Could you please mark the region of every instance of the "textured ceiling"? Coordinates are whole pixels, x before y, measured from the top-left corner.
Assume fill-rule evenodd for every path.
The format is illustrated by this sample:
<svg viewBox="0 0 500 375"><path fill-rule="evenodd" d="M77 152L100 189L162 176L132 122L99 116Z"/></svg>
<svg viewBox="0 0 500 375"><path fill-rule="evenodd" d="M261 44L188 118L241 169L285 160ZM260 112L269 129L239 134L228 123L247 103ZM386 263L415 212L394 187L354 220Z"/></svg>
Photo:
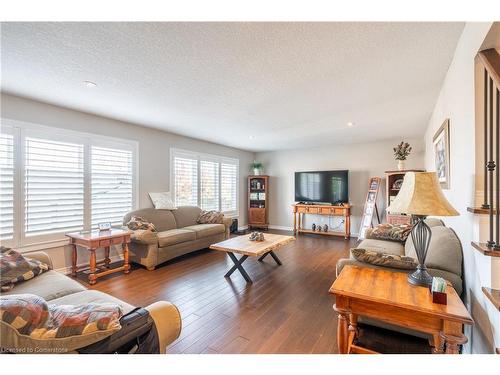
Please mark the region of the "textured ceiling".
<svg viewBox="0 0 500 375"><path fill-rule="evenodd" d="M287 149L422 135L431 113L463 27L462 23L2 23L1 48L2 91L80 110L252 151ZM91 90L81 83L87 79L99 85ZM353 127L346 126L347 122L355 122Z"/></svg>

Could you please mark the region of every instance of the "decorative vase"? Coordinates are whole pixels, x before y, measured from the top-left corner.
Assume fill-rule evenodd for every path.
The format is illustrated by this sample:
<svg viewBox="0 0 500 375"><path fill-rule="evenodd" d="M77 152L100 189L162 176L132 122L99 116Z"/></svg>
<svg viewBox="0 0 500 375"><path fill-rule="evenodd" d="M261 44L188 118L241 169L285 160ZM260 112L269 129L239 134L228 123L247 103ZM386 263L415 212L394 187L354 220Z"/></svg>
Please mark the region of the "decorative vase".
<svg viewBox="0 0 500 375"><path fill-rule="evenodd" d="M401 171L405 170L405 161L403 160L398 160L398 170Z"/></svg>
<svg viewBox="0 0 500 375"><path fill-rule="evenodd" d="M257 168L255 168L253 169L254 175L258 176L259 175L260 175L261 170Z"/></svg>
<svg viewBox="0 0 500 375"><path fill-rule="evenodd" d="M316 225L314 222L312 225L312 231L315 231L316 229Z"/></svg>

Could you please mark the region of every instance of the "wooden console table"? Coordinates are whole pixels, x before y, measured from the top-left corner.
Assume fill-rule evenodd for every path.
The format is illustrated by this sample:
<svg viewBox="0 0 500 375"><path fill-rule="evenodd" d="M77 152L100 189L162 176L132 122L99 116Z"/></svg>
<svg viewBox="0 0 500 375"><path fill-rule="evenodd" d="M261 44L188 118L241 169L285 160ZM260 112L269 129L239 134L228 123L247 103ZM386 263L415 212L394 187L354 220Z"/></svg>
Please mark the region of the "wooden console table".
<svg viewBox="0 0 500 375"><path fill-rule="evenodd" d="M452 286L448 284L446 289L448 305L433 304L430 291L425 287L408 284L406 272L393 272L384 270L353 266L345 266L339 276L328 291L336 296L334 309L338 314L338 325L337 338L340 355L354 353L371 354L376 352L357 345L357 326L358 316L365 316L410 329L428 334L430 338L429 342L433 349L433 353L458 354L460 345L467 343L467 338L463 333L463 324L472 325L474 323L468 311Z"/></svg>
<svg viewBox="0 0 500 375"><path fill-rule="evenodd" d="M90 252L89 271L88 280L90 285L96 284L97 278L110 274L123 271L126 274L130 272L128 243L130 242L131 231L119 229L110 229L112 230L102 231L94 230L86 232L79 232L67 233L66 236L70 238L70 243L72 247L72 276L76 277L78 271L77 260L77 246L85 248ZM122 245L124 258L123 265L115 268L110 269L110 257L109 259L110 247L113 245ZM103 247L105 251L105 259L98 263L96 260L96 250ZM103 270L97 272L98 268Z"/></svg>
<svg viewBox="0 0 500 375"><path fill-rule="evenodd" d="M350 235L350 211L351 207L348 203L341 206L337 205L333 206L327 205L295 204L291 206L293 209L294 235L301 233L310 233L334 236L342 236L346 239L349 239ZM344 231L336 231L320 232L302 228L302 215L305 214L339 216L344 218Z"/></svg>

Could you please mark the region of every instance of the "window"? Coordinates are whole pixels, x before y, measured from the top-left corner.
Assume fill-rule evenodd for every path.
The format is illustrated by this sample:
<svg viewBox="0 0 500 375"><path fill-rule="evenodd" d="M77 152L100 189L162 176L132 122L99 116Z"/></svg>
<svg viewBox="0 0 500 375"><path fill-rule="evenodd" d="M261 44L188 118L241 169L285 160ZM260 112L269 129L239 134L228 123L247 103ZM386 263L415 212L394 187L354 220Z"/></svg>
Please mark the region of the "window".
<svg viewBox="0 0 500 375"><path fill-rule="evenodd" d="M108 221L114 224L121 224L124 215L132 209L133 197L133 181L132 166L133 156L131 151L91 146L91 175L92 227L97 227L97 223Z"/></svg>
<svg viewBox="0 0 500 375"><path fill-rule="evenodd" d="M8 240L13 238L13 234L14 218L13 214L14 210L14 201L13 197L14 191L14 143L14 137L9 134L0 134L0 240Z"/></svg>
<svg viewBox="0 0 500 375"><path fill-rule="evenodd" d="M229 216L236 216L238 213L238 198L237 194L238 184L238 160L174 149L171 150L172 189L176 205L193 205L198 206L205 210L213 210L220 211Z"/></svg>
<svg viewBox="0 0 500 375"><path fill-rule="evenodd" d="M6 246L19 247L44 242L63 240L65 232L96 228L98 222L110 222L115 225L120 224L124 215L135 207L136 179L134 171L136 163L137 146L136 142L101 137L2 119L0 138L0 238Z"/></svg>
<svg viewBox="0 0 500 375"><path fill-rule="evenodd" d="M24 170L25 190L25 235L30 236L46 234L72 230L82 230L84 222L84 209L83 205L84 191L83 145L51 141L44 139L26 137L25 142L25 166Z"/></svg>

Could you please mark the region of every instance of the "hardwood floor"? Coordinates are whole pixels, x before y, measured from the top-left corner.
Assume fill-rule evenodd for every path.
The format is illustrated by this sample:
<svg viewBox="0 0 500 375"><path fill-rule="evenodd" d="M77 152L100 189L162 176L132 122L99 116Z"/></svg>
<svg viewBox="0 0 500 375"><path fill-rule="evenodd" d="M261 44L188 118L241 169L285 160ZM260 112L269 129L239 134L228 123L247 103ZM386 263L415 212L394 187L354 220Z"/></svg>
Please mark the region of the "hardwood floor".
<svg viewBox="0 0 500 375"><path fill-rule="evenodd" d="M298 354L321 353L337 353L337 317L332 308L334 301L328 291L335 278L335 266L339 258L347 257L356 240L312 235L301 235L296 240L276 252L284 265L278 267L272 258L268 256L262 263L251 257L243 264L254 283L249 285L237 271L228 280L223 276L233 264L226 254L218 251L204 250L170 261L149 272L136 264L129 275L118 273L101 278L95 286L87 287L108 293L137 306L146 306L158 300L165 300L176 304L181 313L183 324L181 335L168 349L168 353L204 353L208 354L227 353L285 353ZM431 353L426 340L389 331L365 327L362 341L368 347L384 353ZM274 233L288 234L282 231L270 231Z"/></svg>
<svg viewBox="0 0 500 375"><path fill-rule="evenodd" d="M355 244L355 240L346 241L340 238L325 238L321 236L303 235L277 252L284 265L278 267L270 257L261 262L250 258L243 264L254 282L248 285L239 273L235 272L229 280L223 276L233 264L224 252L204 250L164 264L152 271L137 267L128 275L115 274L101 279L92 289L100 290L115 296L134 305L147 305L158 300L167 300L177 305L182 315L183 327L180 338L169 347L169 353L337 353L336 334L337 318L332 309L333 299L328 290L335 278L335 265L338 259L348 256L349 248Z"/></svg>

